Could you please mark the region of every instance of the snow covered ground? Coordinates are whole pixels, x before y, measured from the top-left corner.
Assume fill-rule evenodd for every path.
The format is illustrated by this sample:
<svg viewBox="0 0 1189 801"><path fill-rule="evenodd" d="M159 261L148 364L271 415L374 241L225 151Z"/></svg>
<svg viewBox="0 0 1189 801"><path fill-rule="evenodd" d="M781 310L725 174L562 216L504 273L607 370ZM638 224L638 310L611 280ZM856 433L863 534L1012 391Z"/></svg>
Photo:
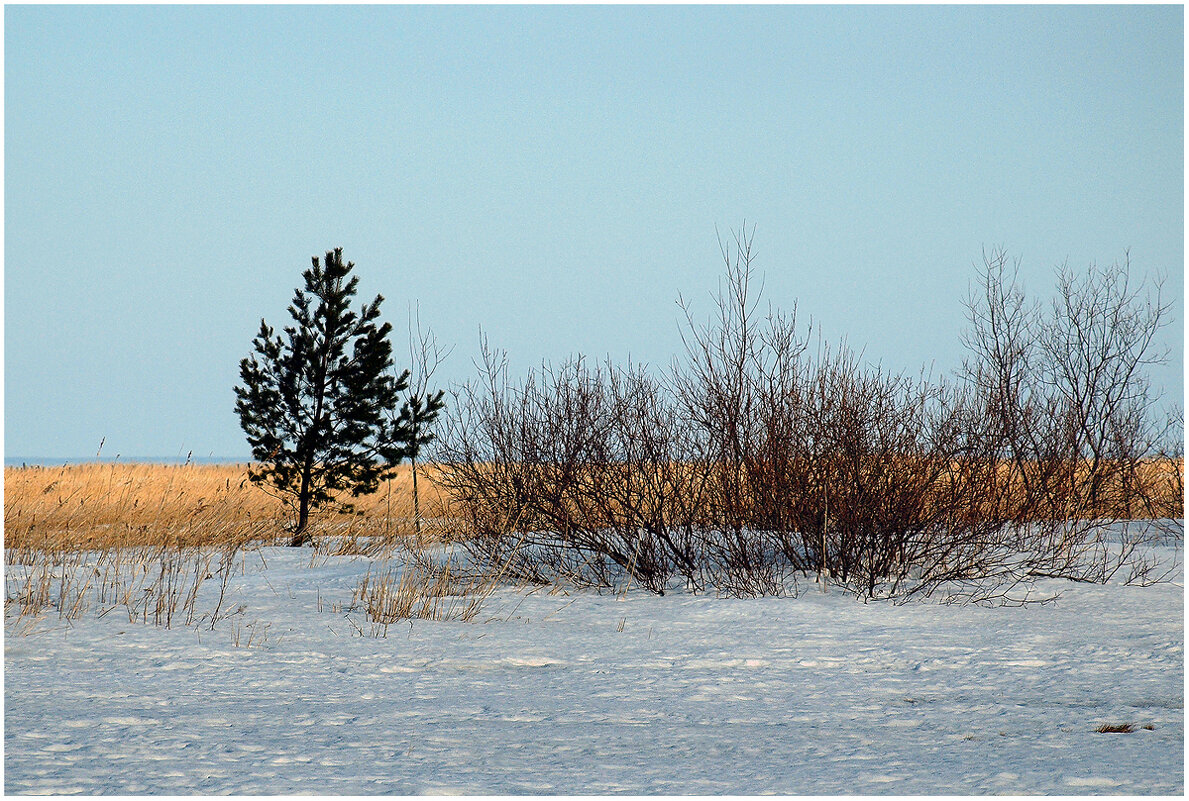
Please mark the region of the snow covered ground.
<svg viewBox="0 0 1189 801"><path fill-rule="evenodd" d="M1063 593L1057 603L1022 608L861 603L836 591L779 599L739 600L683 595L496 592L473 623L405 621L376 639L362 611L343 611L368 564L364 558L336 558L311 568L309 552L266 548L230 586L244 613L212 630L160 629L94 610L70 625L48 616L33 635L5 634L4 789L7 793L334 794L484 793L783 794L1182 793L1184 789L1183 569L1173 582L1145 588L1048 582L1043 588ZM1097 733L1100 724L1133 724L1134 733Z"/></svg>

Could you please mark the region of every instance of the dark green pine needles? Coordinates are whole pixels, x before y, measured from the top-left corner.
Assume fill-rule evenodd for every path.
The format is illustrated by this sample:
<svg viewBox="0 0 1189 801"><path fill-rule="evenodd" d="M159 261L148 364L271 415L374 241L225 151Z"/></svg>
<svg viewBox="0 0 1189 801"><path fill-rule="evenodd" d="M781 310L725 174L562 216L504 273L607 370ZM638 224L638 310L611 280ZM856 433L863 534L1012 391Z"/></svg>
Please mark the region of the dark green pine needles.
<svg viewBox="0 0 1189 801"><path fill-rule="evenodd" d="M379 322L381 295L355 313L350 308L359 280L350 274L355 264L342 262L342 248L337 248L320 264L317 256L303 275L305 288L296 290L288 311L294 322L278 337L263 319L251 354L240 362L241 386L236 386L236 409L256 463L249 471L251 481L282 500L293 516L292 546L310 542L307 528L311 511L332 503L351 510L340 498L348 492L353 498L373 492L403 458L415 457L421 446L433 438L428 430L441 407L441 393L427 398L401 397L408 389L409 370L394 375L389 323Z"/></svg>

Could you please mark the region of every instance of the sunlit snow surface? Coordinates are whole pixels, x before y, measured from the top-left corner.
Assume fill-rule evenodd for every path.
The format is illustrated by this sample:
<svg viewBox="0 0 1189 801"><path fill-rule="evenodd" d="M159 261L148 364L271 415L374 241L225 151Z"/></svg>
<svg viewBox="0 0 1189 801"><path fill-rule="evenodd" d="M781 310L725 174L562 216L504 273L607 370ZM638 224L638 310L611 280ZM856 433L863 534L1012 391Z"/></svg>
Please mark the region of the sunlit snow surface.
<svg viewBox="0 0 1189 801"><path fill-rule="evenodd" d="M266 548L231 583L235 604L242 604L240 647L232 645L234 621L222 621L215 631L164 630L93 611L69 626L49 616L34 635L5 637L4 789L7 793L338 794L484 793L780 794L1183 793L1183 569L1170 582L1147 588L1048 581L1041 588L1062 594L1057 603L1020 608L864 603L839 593L810 589L797 598L742 600L675 594L658 597L633 589L625 595L497 592L473 623L403 622L376 639L362 611L330 611L333 603L349 603L367 560L341 557L310 568L310 552ZM1132 734L1096 733L1103 724L1134 724ZM245 648L252 622L266 639ZM1159 556L1179 559L1179 551L1161 546Z"/></svg>

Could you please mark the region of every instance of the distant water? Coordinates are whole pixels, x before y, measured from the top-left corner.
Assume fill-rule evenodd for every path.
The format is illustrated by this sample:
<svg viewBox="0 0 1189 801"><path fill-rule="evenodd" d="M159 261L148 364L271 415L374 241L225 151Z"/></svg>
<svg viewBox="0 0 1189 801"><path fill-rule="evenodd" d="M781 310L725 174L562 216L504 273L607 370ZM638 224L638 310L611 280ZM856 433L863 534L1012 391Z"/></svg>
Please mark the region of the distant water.
<svg viewBox="0 0 1189 801"><path fill-rule="evenodd" d="M250 456L231 457L213 456L122 456L47 457L13 456L4 455L4 467L38 466L57 467L67 465L87 463L135 463L180 465L188 462L203 465L238 464L250 462Z"/></svg>

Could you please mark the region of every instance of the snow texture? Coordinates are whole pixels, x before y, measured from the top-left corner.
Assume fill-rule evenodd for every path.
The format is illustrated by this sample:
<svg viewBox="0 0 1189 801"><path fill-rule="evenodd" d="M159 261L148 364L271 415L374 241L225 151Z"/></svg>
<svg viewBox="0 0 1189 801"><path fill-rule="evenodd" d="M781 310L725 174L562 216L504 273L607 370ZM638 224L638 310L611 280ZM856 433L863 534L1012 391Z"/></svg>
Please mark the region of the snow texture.
<svg viewBox="0 0 1189 801"><path fill-rule="evenodd" d="M309 550L264 549L230 583L241 614L209 631L157 628L93 610L70 625L48 616L33 634L5 636L4 791L22 794L588 794L1031 794L1182 794L1184 790L1183 567L1173 582L1147 587L1046 582L1041 589L1062 594L1055 603L1013 608L860 602L840 592L813 589L796 598L730 599L680 594L497 591L474 622L403 621L377 639L362 610L343 611L369 562L361 557L327 559L311 567ZM1097 733L1099 725L1133 723L1134 733Z"/></svg>

